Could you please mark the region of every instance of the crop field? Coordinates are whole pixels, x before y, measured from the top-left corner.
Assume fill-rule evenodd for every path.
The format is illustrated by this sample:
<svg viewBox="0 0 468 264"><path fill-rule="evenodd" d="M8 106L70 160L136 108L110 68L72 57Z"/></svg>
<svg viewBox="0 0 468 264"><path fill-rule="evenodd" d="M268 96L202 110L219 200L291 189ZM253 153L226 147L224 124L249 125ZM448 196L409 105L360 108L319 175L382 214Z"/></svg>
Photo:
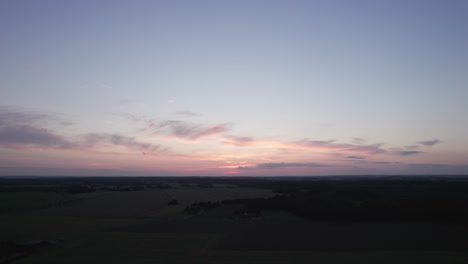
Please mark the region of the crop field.
<svg viewBox="0 0 468 264"><path fill-rule="evenodd" d="M170 199L164 191L160 190L144 190L146 191L123 192L104 192L67 205L50 208L42 210L42 212L32 212L33 214L61 216L80 217L113 218L134 218L143 216L144 214L155 210L166 205Z"/></svg>
<svg viewBox="0 0 468 264"><path fill-rule="evenodd" d="M464 226L455 226L424 224L382 223L325 223L304 221L300 222L292 221L253 221L230 233L218 244L218 249L239 250L271 250L324 251L336 252L345 251L361 252L366 251L430 251L439 250L464 251L468 242L468 228Z"/></svg>
<svg viewBox="0 0 468 264"><path fill-rule="evenodd" d="M270 190L247 188L227 188L223 184L212 188L184 187L165 189L147 189L142 191L116 192L101 191L81 194L68 194L49 192L8 192L0 193L0 198L5 213L0 216L0 232L2 239L22 241L42 239L54 239L63 240L64 244L43 250L38 254L14 261L18 263L81 263L85 262L94 263L104 261L109 258L109 254L115 257L112 263L126 263L135 261L135 257L130 260L127 256L133 256L138 255L139 263L145 263L152 259L161 258L161 253L166 253L165 261L189 261L193 254L197 255L199 251L208 248L218 238L218 234L198 232L194 234L179 232L171 234L150 232L146 235L139 232L110 232L109 229L141 224L153 219L160 221L167 220L168 215L177 216L180 220L194 217L183 213L184 208L191 203L199 201L207 201L218 202L226 199L243 198L269 197L273 195ZM179 200L179 205L169 206L168 202L173 199ZM6 208L19 208L14 212L9 212ZM228 215L230 208L221 215ZM73 257L73 261L68 260L71 253ZM173 221L165 221L166 225ZM224 210L220 208L214 212Z"/></svg>
<svg viewBox="0 0 468 264"><path fill-rule="evenodd" d="M52 206L72 200L78 199L79 198L69 194L65 194L49 192L8 192L0 194L0 212L15 211L20 211L35 209L39 209L47 207Z"/></svg>
<svg viewBox="0 0 468 264"><path fill-rule="evenodd" d="M187 187L167 189L163 190L169 199L173 199L177 200L179 204L174 206L166 206L150 212L145 215L149 218L168 219L175 219L186 218L188 215L181 214L186 206L195 202L207 201L214 202L220 202L224 200L244 198L267 198L275 195L270 190L266 189L244 188L241 187L237 188L227 188L224 186L219 186L221 187L207 188Z"/></svg>
<svg viewBox="0 0 468 264"><path fill-rule="evenodd" d="M194 202L199 201L209 201L214 202L226 200L230 199L247 198L270 197L275 195L269 190L265 189L243 188L234 188L232 189L219 187L209 188L202 189L189 187L190 188L185 188L169 189L165 190L170 197L178 200L180 204L187 205Z"/></svg>
<svg viewBox="0 0 468 264"><path fill-rule="evenodd" d="M114 226L119 226L137 223L139 223L138 219L123 219L71 217L51 216L20 214L12 214L10 215L4 215L0 216L0 232L2 240L18 240L23 241L41 239L65 239L79 235L86 232L92 232Z"/></svg>
<svg viewBox="0 0 468 264"><path fill-rule="evenodd" d="M216 235L206 234L157 234L127 233L103 232L83 233L74 239L36 255L19 260L17 263L102 263L189 263L202 253L206 247L210 247L210 243L216 239Z"/></svg>
<svg viewBox="0 0 468 264"><path fill-rule="evenodd" d="M166 189L148 189L143 191L121 192L97 192L89 194L64 194L32 192L10 193L1 193L1 208L6 211L10 208L17 208L23 210L27 210L29 215L55 216L78 217L105 218L124 218L157 217L170 212L182 212L185 207L193 202L202 201L210 201L214 202L221 201L228 199L245 198L270 197L273 196L270 190L266 190L249 188L238 188L230 189L221 187L209 188L190 188ZM173 199L178 200L179 205L171 207L166 204Z"/></svg>
<svg viewBox="0 0 468 264"><path fill-rule="evenodd" d="M46 192L0 192L1 208L5 208L0 215L0 241L30 241L51 240L57 243L36 250L10 262L21 264L58 263L233 263L414 263L468 263L468 226L461 223L373 222L313 221L284 210L264 210L259 214L243 214L244 206L238 203L216 203L215 207L192 213L183 212L185 208L200 202L218 202L229 200L252 198L270 198L276 195L271 189L240 186L234 187L230 184L214 184L209 187L201 187L197 184L171 183L170 187L123 191L100 190L82 193ZM301 192L291 197L300 197Z"/></svg>

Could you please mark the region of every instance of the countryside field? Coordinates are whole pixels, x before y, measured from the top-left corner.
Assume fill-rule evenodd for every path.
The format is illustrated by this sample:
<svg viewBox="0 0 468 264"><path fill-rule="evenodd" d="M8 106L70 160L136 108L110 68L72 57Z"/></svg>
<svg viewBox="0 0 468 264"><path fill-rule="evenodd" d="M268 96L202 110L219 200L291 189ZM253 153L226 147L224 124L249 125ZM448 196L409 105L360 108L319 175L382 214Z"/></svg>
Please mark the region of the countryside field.
<svg viewBox="0 0 468 264"><path fill-rule="evenodd" d="M0 192L1 207L0 224L1 242L14 241L19 244L34 241L54 241L53 244L38 248L20 257L12 259L4 256L1 263L136 263L434 263L467 263L468 226L463 224L404 222L358 222L314 221L280 210L264 210L259 214L238 214L232 213L242 209L242 203L220 203L216 202L258 198L271 198L278 194L270 188L255 187L251 184L206 186L171 184L166 188L148 188L132 191L118 191L100 190L82 193L44 192ZM183 212L186 207L198 202L211 202L217 206L195 213ZM169 205L172 200L177 200L177 204Z"/></svg>

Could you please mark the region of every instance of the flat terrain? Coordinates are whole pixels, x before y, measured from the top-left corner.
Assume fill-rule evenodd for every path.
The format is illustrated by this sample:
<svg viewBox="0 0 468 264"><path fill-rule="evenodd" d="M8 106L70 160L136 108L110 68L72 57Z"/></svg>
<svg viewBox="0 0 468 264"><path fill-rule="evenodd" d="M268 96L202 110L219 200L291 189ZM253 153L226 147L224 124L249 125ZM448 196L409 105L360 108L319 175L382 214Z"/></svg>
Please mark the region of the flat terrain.
<svg viewBox="0 0 468 264"><path fill-rule="evenodd" d="M45 240L58 242L42 247L8 262L17 263L229 263L468 263L468 226L456 223L381 222L355 222L312 221L287 212L275 210L264 210L259 214L242 217L233 213L241 209L242 204L228 203L193 214L183 212L186 207L198 202L220 202L226 200L254 198L269 198L275 195L269 188L233 186L228 184L205 187L176 183L170 188L147 188L131 191L117 191L101 190L83 193L39 192L0 192L0 205L2 209L0 216L0 241L14 240L20 243ZM178 200L176 205L168 205L171 200Z"/></svg>

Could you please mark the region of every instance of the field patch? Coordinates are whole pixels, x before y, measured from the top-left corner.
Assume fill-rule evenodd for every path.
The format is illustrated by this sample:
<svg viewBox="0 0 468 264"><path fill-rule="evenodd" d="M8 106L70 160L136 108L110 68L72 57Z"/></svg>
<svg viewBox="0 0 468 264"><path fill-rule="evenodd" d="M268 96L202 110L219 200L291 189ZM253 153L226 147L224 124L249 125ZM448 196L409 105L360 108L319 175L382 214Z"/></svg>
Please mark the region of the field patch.
<svg viewBox="0 0 468 264"><path fill-rule="evenodd" d="M157 190L150 189L152 190L121 192L109 192L87 198L75 203L71 203L70 205L42 210L37 214L44 215L68 216L75 217L86 217L109 218L128 218L143 217L148 213L164 206L166 206L170 198L163 190L155 189Z"/></svg>
<svg viewBox="0 0 468 264"><path fill-rule="evenodd" d="M58 193L52 192L0 192L0 213L22 212L28 210L39 209L47 207L55 206L63 203L75 201L80 198L69 194Z"/></svg>
<svg viewBox="0 0 468 264"><path fill-rule="evenodd" d="M220 187L206 188L196 188L190 187L188 188L182 188L166 189L166 193L174 199L178 200L180 204L184 205L188 205L195 202L204 202L208 201L213 202L220 202L224 200L246 198L267 198L275 195L270 190L266 189L244 188L240 187L236 188L224 188Z"/></svg>
<svg viewBox="0 0 468 264"><path fill-rule="evenodd" d="M330 251L377 251L381 250L408 251L433 250L444 251L465 251L468 244L468 227L436 224L398 223L331 223L311 222L303 220L243 219L211 219L194 217L189 219L173 221L155 221L114 228L107 231L138 233L157 233L218 234L222 235L215 248L219 250L236 250L245 251L253 250Z"/></svg>
<svg viewBox="0 0 468 264"><path fill-rule="evenodd" d="M390 250L401 251L424 250L465 251L468 244L468 226L460 226L440 225L434 224L404 223L327 223L300 221L252 221L252 223L226 235L216 248L226 250L291 250L314 251L367 251Z"/></svg>

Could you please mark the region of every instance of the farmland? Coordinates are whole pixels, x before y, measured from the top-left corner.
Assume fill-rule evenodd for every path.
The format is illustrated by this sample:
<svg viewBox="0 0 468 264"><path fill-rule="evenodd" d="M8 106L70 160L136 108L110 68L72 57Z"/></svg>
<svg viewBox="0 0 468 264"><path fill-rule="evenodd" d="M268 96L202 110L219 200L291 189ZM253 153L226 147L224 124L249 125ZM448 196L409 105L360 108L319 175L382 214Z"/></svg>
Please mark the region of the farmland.
<svg viewBox="0 0 468 264"><path fill-rule="evenodd" d="M310 196L303 190L318 188L323 192L320 204L335 203L329 193L338 193L340 202L343 194L335 189L356 190L379 186L384 193L393 192L400 182L371 183L295 181L275 182L255 179L251 180L183 179L141 179L137 180L109 179L70 180L72 189L54 179L50 181L26 182L22 185L17 182L2 182L0 196L1 205L0 224L1 243L22 243L30 241L54 241L49 245L35 249L15 259L8 259L6 249L0 261L18 263L170 263L312 263L451 263L466 263L468 255L466 248L468 244L468 226L460 222L432 221L353 221L337 219L330 221L308 219L307 215L295 214L293 210L261 208L277 201L286 206L288 202L299 203ZM400 186L409 186L415 198L410 201L417 201L417 190L423 190L427 199L434 193L441 195L442 189L433 189L430 184L405 183ZM454 197L463 199L464 182L446 186L446 191L456 193ZM188 213L186 208L197 203L211 205L199 211ZM371 199L366 196L352 194L360 199ZM259 212L249 210L253 203ZM335 211L322 211L336 217ZM400 192L406 192L406 187L400 187ZM76 188L77 183L86 188ZM41 192L39 187L47 185ZM284 189L278 191L278 185Z"/></svg>

